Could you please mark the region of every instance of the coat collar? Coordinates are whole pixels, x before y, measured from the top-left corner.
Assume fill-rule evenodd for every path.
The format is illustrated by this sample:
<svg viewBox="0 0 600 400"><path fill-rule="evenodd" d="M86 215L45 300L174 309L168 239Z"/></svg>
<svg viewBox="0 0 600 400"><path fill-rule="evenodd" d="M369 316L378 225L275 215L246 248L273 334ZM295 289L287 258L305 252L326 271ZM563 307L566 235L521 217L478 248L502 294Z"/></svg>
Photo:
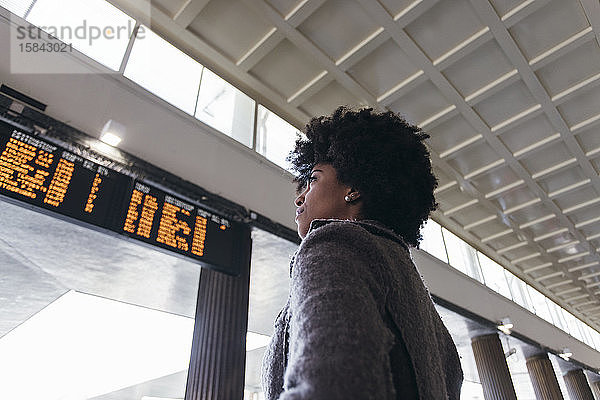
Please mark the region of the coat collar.
<svg viewBox="0 0 600 400"><path fill-rule="evenodd" d="M311 222L307 235L312 231L318 228L333 222L340 222L356 224L362 227L371 233L376 235L381 236L399 243L408 251L408 246L402 237L380 222L379 221L366 219L362 220L351 220L329 219L316 219Z"/></svg>
<svg viewBox="0 0 600 400"><path fill-rule="evenodd" d="M407 251L410 249L402 237L383 224L375 220L370 220L366 219L362 220L352 220L330 219L316 219L311 222L307 235L314 230L330 223L338 222L350 223L358 225L362 227L369 232L376 235L389 239L398 243L404 247ZM297 249L292 256L290 261L289 270L290 277L291 277L296 255L299 249Z"/></svg>

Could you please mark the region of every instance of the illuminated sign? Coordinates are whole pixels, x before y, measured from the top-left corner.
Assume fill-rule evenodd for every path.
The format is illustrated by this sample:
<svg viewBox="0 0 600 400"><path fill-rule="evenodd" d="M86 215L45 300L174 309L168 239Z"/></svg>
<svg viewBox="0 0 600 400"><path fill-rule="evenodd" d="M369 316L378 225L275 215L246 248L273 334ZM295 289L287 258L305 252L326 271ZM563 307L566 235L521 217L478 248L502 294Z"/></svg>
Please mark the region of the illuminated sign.
<svg viewBox="0 0 600 400"><path fill-rule="evenodd" d="M208 264L225 272L236 274L233 258L238 231L230 221L160 189L110 169L0 122L0 194L89 223Z"/></svg>

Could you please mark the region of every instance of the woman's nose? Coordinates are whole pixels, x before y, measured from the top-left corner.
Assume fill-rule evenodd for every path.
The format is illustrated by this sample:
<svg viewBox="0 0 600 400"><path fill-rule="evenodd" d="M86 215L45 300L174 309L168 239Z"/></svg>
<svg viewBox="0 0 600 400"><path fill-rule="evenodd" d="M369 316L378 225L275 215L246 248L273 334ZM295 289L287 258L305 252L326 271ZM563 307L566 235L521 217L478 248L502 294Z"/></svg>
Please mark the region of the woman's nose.
<svg viewBox="0 0 600 400"><path fill-rule="evenodd" d="M296 198L294 201L295 206L300 207L304 202L304 195L302 194L297 197Z"/></svg>

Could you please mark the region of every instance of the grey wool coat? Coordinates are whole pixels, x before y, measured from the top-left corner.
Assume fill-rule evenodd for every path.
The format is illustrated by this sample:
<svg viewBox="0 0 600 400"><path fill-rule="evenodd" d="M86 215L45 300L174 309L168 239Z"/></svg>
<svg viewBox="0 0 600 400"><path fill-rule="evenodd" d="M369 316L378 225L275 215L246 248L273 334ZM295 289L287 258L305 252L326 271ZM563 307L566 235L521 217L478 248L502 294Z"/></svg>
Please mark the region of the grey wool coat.
<svg viewBox="0 0 600 400"><path fill-rule="evenodd" d="M314 220L291 262L291 287L288 302L275 321L275 332L265 353L262 375L266 400L301 400L372 399L381 400L396 399L459 400L463 376L456 348L437 312L417 270L412 262L406 245L402 238L376 221Z"/></svg>

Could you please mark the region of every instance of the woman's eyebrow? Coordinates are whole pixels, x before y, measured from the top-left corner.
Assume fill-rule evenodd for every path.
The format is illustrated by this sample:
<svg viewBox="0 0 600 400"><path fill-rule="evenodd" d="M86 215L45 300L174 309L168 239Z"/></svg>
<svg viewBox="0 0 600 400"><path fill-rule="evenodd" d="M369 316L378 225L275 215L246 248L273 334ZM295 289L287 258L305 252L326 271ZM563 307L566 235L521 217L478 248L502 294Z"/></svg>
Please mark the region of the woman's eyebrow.
<svg viewBox="0 0 600 400"><path fill-rule="evenodd" d="M311 174L315 172L323 172L323 171L319 169L315 169L311 171Z"/></svg>

